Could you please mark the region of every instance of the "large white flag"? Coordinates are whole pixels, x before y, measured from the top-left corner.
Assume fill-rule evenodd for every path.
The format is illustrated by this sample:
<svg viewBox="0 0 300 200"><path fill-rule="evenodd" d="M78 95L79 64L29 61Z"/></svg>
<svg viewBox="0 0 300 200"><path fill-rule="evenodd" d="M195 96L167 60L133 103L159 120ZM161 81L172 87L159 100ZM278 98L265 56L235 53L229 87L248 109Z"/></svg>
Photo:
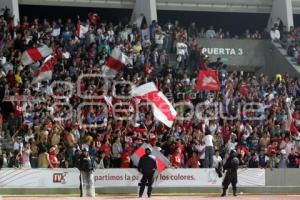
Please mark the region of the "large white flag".
<svg viewBox="0 0 300 200"><path fill-rule="evenodd" d="M132 90L132 96L134 96L138 98L146 100L152 104L153 112L155 118L163 123L169 127L171 127L176 119L177 113L167 98L163 93L159 91L153 82L151 82L142 85Z"/></svg>

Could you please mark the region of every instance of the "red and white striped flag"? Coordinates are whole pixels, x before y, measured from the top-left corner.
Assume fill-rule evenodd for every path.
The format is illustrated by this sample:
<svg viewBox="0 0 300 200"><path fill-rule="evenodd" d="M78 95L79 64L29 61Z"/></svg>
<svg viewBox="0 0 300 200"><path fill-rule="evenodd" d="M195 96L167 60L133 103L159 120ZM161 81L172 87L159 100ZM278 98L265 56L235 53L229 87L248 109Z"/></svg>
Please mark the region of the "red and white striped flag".
<svg viewBox="0 0 300 200"><path fill-rule="evenodd" d="M88 32L89 28L89 26L87 25L85 26L79 23L78 22L76 32L76 36L80 38L84 38L86 33Z"/></svg>
<svg viewBox="0 0 300 200"><path fill-rule="evenodd" d="M51 54L53 51L53 50L45 45L44 46L36 48L31 48L24 51L21 58L22 64L26 66L27 65L31 64L44 58Z"/></svg>
<svg viewBox="0 0 300 200"><path fill-rule="evenodd" d="M53 67L54 65L57 61L57 56L53 56L51 55L46 58L41 66L37 71L34 78L33 77L32 84L34 84L43 81L47 80L51 80L52 79Z"/></svg>
<svg viewBox="0 0 300 200"><path fill-rule="evenodd" d="M156 161L157 165L157 168L158 172L162 172L163 170L167 168L170 163L170 162L158 149L150 147L152 146L148 144L146 144L145 143L140 147L132 154L131 159L134 165L137 166L138 166L139 161L142 156L145 155L145 150L146 148L150 148L151 150L151 156L153 156Z"/></svg>
<svg viewBox="0 0 300 200"><path fill-rule="evenodd" d="M108 58L106 62L106 65L104 65L102 71L104 76L115 76L118 72L122 71L125 66L130 64L131 66L132 64L132 59L131 59L122 52L120 48L116 47L117 48L114 48L111 54Z"/></svg>
<svg viewBox="0 0 300 200"><path fill-rule="evenodd" d="M151 82L142 85L132 90L132 96L136 97L137 98L146 100L152 104L152 108L154 116L157 119L169 127L172 127L173 124L176 119L177 113L167 98L163 93L159 91L153 82Z"/></svg>

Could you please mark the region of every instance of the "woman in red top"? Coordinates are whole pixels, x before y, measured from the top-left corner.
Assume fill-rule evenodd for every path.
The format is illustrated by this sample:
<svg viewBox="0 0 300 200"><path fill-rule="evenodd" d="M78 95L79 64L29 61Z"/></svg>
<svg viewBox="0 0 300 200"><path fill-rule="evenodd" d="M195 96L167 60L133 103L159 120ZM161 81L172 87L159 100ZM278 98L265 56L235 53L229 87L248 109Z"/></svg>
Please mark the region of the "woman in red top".
<svg viewBox="0 0 300 200"><path fill-rule="evenodd" d="M189 168L199 168L200 164L199 160L199 156L198 156L197 152L193 152L193 154L191 158L189 158L188 163L187 162Z"/></svg>
<svg viewBox="0 0 300 200"><path fill-rule="evenodd" d="M111 150L112 152L111 148L110 143L108 139L106 139L104 144L101 145L100 150L103 154L104 153L106 158L110 158L111 156Z"/></svg>
<svg viewBox="0 0 300 200"><path fill-rule="evenodd" d="M130 160L131 150L128 143L125 143L125 145L124 149L125 149L121 154L121 163L120 167L123 168L129 168L130 164Z"/></svg>
<svg viewBox="0 0 300 200"><path fill-rule="evenodd" d="M183 160L183 156L180 149L178 147L173 154L172 153L171 160L172 166L176 168L181 168L182 166Z"/></svg>
<svg viewBox="0 0 300 200"><path fill-rule="evenodd" d="M49 151L49 156L50 164L51 168L58 168L59 166L59 162L58 160L55 152L56 148L55 147L51 147Z"/></svg>

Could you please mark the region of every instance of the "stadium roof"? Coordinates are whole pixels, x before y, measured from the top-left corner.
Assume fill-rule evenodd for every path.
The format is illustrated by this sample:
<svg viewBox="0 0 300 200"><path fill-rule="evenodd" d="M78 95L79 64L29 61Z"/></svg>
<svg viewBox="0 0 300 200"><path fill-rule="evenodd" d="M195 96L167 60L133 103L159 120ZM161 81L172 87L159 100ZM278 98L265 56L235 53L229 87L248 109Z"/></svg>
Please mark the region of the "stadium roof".
<svg viewBox="0 0 300 200"><path fill-rule="evenodd" d="M256 13L270 13L272 8L272 4L273 0L157 0L157 6L158 10L176 10L199 11L224 12L233 12ZM113 8L122 8L133 9L136 0L42 0L19 0L19 4L34 5L41 5L64 6L92 7ZM300 14L300 0L292 0L294 14Z"/></svg>

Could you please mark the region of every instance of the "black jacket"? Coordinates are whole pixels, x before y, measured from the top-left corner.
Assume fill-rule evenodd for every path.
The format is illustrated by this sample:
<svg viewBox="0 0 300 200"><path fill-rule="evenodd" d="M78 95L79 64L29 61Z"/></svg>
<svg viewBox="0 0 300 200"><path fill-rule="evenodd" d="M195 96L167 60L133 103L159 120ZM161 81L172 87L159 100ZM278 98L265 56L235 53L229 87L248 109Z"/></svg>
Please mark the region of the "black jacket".
<svg viewBox="0 0 300 200"><path fill-rule="evenodd" d="M3 166L3 155L0 155L0 170Z"/></svg>
<svg viewBox="0 0 300 200"><path fill-rule="evenodd" d="M142 156L140 160L138 165L138 169L142 174L153 173L154 173L157 168L157 165L155 159L150 156L146 155L145 155L143 156Z"/></svg>
<svg viewBox="0 0 300 200"><path fill-rule="evenodd" d="M237 173L237 171L239 167L239 161L237 157L229 157L226 162L224 166L223 167L223 171L227 170L228 171L232 173Z"/></svg>
<svg viewBox="0 0 300 200"><path fill-rule="evenodd" d="M93 165L90 158L88 157L81 157L80 162L79 169L82 171L89 172L93 171Z"/></svg>

